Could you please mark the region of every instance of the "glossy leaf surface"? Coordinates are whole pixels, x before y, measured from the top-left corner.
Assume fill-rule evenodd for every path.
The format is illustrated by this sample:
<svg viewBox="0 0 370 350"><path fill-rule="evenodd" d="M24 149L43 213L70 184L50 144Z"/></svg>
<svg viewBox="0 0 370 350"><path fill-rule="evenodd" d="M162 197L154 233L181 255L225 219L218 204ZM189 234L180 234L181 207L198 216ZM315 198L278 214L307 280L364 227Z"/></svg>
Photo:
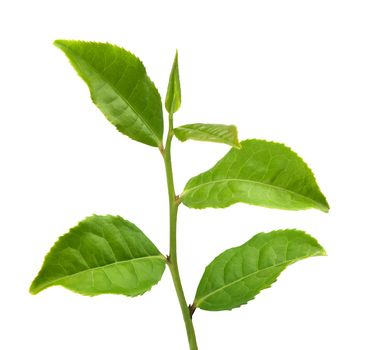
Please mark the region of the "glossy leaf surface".
<svg viewBox="0 0 370 350"><path fill-rule="evenodd" d="M327 212L330 207L318 186L312 172L303 160L290 149L282 144L253 139L241 142L241 149L232 149L211 169L189 180L181 196L182 202L187 206L193 208L204 208L208 207L223 208L239 202L272 208L295 210L314 208Z"/></svg>
<svg viewBox="0 0 370 350"><path fill-rule="evenodd" d="M171 71L167 89L167 92L165 102L165 106L168 113L174 113L180 108L181 104L181 90L179 74L178 59L178 54L176 50L176 53Z"/></svg>
<svg viewBox="0 0 370 350"><path fill-rule="evenodd" d="M58 240L46 256L42 268L30 287L30 292L34 295L49 287L59 285L81 294L92 296L106 293L121 294L129 296L134 296L142 294L147 291L160 280L165 268L165 258L148 238L133 224L117 216L99 216L95 215L85 219Z"/></svg>
<svg viewBox="0 0 370 350"><path fill-rule="evenodd" d="M235 147L239 148L240 146L238 139L237 129L234 125L212 124L208 124L197 123L193 124L189 124L178 127L174 129L175 136L181 141L192 140L214 142L219 143L223 143Z"/></svg>
<svg viewBox="0 0 370 350"><path fill-rule="evenodd" d="M199 308L210 311L229 310L240 306L253 299L262 290L270 287L284 269L289 265L303 259L314 256L326 255L324 250L315 239L302 231L294 230L280 230L267 233L259 233L243 245L227 250L214 259L206 268L197 290L194 305Z"/></svg>
<svg viewBox="0 0 370 350"><path fill-rule="evenodd" d="M106 117L119 131L135 140L151 146L158 146L162 144L163 128L163 118L161 98L156 88L147 75L145 68L139 59L129 52L117 46L105 43L61 40L57 40L54 44L64 52L77 72L87 84L93 101Z"/></svg>

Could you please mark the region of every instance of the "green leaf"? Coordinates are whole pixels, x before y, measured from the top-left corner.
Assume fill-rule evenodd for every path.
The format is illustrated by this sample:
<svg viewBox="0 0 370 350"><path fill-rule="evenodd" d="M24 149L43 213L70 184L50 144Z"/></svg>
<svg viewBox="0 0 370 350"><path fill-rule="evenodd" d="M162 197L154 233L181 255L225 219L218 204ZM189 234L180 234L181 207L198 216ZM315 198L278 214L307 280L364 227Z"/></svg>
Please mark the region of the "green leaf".
<svg viewBox="0 0 370 350"><path fill-rule="evenodd" d="M214 259L206 268L198 287L193 307L211 311L229 310L240 306L255 298L260 291L271 286L280 274L288 265L309 257L326 255L325 251L314 238L302 231L294 230L279 230L268 233L259 233L243 245L227 250Z"/></svg>
<svg viewBox="0 0 370 350"><path fill-rule="evenodd" d="M160 280L165 268L166 259L146 236L133 224L117 216L101 216L93 215L80 222L77 226L73 228L66 234L59 238L45 258L42 268L30 287L30 292L34 295L49 287L59 285L81 294L92 296L107 293L134 296L142 294L147 291Z"/></svg>
<svg viewBox="0 0 370 350"><path fill-rule="evenodd" d="M290 149L282 144L260 140L246 140L241 143L241 149L231 149L212 169L190 179L180 197L185 205L192 208L204 208L208 207L223 208L239 202L266 207L290 210L298 210L314 208L327 212L330 207L318 186L312 172L303 160Z"/></svg>
<svg viewBox="0 0 370 350"><path fill-rule="evenodd" d="M175 136L182 142L190 139L192 140L213 142L222 143L238 148L241 148L238 139L237 129L234 125L212 124L205 124L197 123L195 124L190 124L184 125L174 129Z"/></svg>
<svg viewBox="0 0 370 350"><path fill-rule="evenodd" d="M163 127L163 118L161 98L156 88L146 73L145 68L140 60L129 52L117 46L106 43L89 42L66 40L57 40L53 43L64 52L77 72L87 84L90 90L92 100L112 124L122 133L135 140L151 146L158 146L162 145Z"/></svg>
<svg viewBox="0 0 370 350"><path fill-rule="evenodd" d="M176 112L180 108L181 104L181 93L179 73L178 62L178 53L176 50L176 53L171 71L168 84L166 97L165 104L166 110L171 114Z"/></svg>

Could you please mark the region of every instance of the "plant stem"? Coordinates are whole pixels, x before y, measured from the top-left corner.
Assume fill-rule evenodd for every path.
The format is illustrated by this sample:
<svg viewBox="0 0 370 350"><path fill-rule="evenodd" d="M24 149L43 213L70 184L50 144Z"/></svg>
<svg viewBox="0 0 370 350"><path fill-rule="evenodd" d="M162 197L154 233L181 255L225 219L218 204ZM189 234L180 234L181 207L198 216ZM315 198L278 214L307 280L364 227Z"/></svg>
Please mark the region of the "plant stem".
<svg viewBox="0 0 370 350"><path fill-rule="evenodd" d="M171 154L171 144L173 136L173 116L170 112L169 119L169 126L165 149L164 148L163 155L165 164L169 199L170 232L170 254L168 258L168 265L170 269L183 317L186 328L190 350L198 350L195 333L190 311L186 301L179 273L177 258L177 216L179 203L175 191L173 177Z"/></svg>

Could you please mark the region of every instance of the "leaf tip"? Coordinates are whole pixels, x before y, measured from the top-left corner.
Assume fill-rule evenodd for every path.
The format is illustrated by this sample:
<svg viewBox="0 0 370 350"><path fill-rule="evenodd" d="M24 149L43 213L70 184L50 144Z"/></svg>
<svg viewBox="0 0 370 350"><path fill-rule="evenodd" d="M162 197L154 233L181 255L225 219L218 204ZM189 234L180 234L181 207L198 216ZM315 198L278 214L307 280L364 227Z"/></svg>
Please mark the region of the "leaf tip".
<svg viewBox="0 0 370 350"><path fill-rule="evenodd" d="M35 279L31 284L29 288L29 292L31 295L35 295L39 293L40 291L35 284Z"/></svg>
<svg viewBox="0 0 370 350"><path fill-rule="evenodd" d="M56 47L61 49L63 45L66 41L67 40L60 39L56 39L55 41L54 39L53 45L56 46Z"/></svg>
<svg viewBox="0 0 370 350"><path fill-rule="evenodd" d="M241 149L242 147L241 143L240 142L238 134L238 130L236 126L234 125L229 125L231 131L232 129L233 137L234 137L233 144L232 146L237 149Z"/></svg>
<svg viewBox="0 0 370 350"><path fill-rule="evenodd" d="M330 206L327 201L326 198L323 207L322 205L322 210L324 213L328 213L330 210Z"/></svg>
<svg viewBox="0 0 370 350"><path fill-rule="evenodd" d="M238 141L234 143L233 146L233 147L237 149L241 149L242 147L242 146L239 141Z"/></svg>
<svg viewBox="0 0 370 350"><path fill-rule="evenodd" d="M71 43L71 41L69 40L60 39L56 39L55 41L54 39L53 45L62 51L66 54L68 53L66 52L69 47Z"/></svg>
<svg viewBox="0 0 370 350"><path fill-rule="evenodd" d="M317 209L325 213L328 213L330 210L330 206L327 201L324 195L320 192L321 197L320 200L316 201L317 205L316 204L315 209Z"/></svg>

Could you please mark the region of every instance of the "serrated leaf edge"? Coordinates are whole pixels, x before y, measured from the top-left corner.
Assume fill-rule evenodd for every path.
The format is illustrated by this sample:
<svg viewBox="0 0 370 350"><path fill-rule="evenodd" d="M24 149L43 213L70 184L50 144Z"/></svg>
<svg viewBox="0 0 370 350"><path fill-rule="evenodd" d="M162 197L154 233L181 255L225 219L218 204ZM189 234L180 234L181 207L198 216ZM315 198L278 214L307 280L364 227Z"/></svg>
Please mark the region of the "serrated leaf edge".
<svg viewBox="0 0 370 350"><path fill-rule="evenodd" d="M317 245L320 250L316 254L310 255L306 255L302 257L296 259L288 260L286 262L267 267L268 268L261 269L230 283L226 286L219 288L198 300L195 298L193 303L193 307L202 309L201 302L206 299L224 289L256 274L269 269L278 267L283 265L287 265L279 274L276 279L269 284L262 288L258 294L263 290L270 288L272 284L276 282L281 273L290 265L301 260L311 257L320 256L327 256L325 249L318 243L317 239L304 231L297 229L286 229L282 230L276 230L268 232L263 232L257 234L250 239L252 239L258 235L267 235L276 232L282 232L291 231L303 233L311 238ZM230 248L224 251L218 255L205 267L205 272L211 264L221 255L231 250L239 248L251 241L249 239L248 241L238 246ZM256 299L253 297L237 307L233 307L226 310L231 310L242 306L246 304L250 301ZM218 311L225 311L225 309L217 310Z"/></svg>
<svg viewBox="0 0 370 350"><path fill-rule="evenodd" d="M100 269L110 266L118 264L129 263L133 261L157 258L164 261L166 265L167 258L163 255L149 238L134 224L130 221L126 220L119 215L110 215L112 214L102 215L92 214L79 221L77 224L69 229L68 232L58 237L58 238L52 246L44 257L44 259L40 269L36 276L33 280L29 289L30 294L35 295L48 288L54 286L60 286L69 290L75 293L86 296L96 296L96 294L91 294L73 290L58 283L54 283L57 281L59 282L63 280L80 274L89 271ZM88 219L97 216L103 216L107 217L118 218L124 221L127 225L132 227L135 230L142 232L145 236L153 245L157 249L159 253L158 255L149 256L116 262L102 266L87 269L58 279L44 285L38 288L33 286L43 268L46 261L48 257L61 240L65 236L69 234L83 222ZM142 295L151 289L155 285L160 282L154 283L151 288L138 295ZM106 294L117 294L115 293L103 293ZM136 295L125 295L131 297ZM164 269L165 271L165 264Z"/></svg>
<svg viewBox="0 0 370 350"><path fill-rule="evenodd" d="M146 69L142 61L134 54L128 50L124 48L117 45L106 42L85 41L81 40L70 40L58 39L53 42L53 45L60 49L65 53L64 49L75 54L75 52L68 47L63 44L65 42L71 42L87 44L102 44L106 45L123 50L134 58L138 60L142 66L145 74L149 82L154 89L158 96L161 101L162 101L159 91L156 87L154 83L150 78L147 73ZM156 145L152 144L145 143L145 144L156 147L161 147L162 143L162 139L158 138L157 134L154 131L148 124L146 121L127 100L118 93L117 89L109 84L113 91L114 90L117 95L121 97L140 118L141 121L145 126L150 133L154 138L157 143ZM80 78L86 83L89 89L90 93L90 98L97 107L97 105L92 96L90 86L82 75L75 68L75 71ZM88 62L82 58L80 58L90 67L95 71L89 62ZM108 82L97 71L97 73L104 82L108 84ZM128 135L124 133L124 135L136 141L141 142ZM72 60L66 55L72 66L74 67ZM123 133L115 124L111 123L121 133ZM110 121L109 117L101 111L109 121ZM163 115L162 105L161 104L162 119ZM162 127L162 138L163 136L163 125Z"/></svg>
<svg viewBox="0 0 370 350"><path fill-rule="evenodd" d="M321 194L325 202L325 204L317 202L310 198L289 190L272 185L266 184L251 180L235 179L222 179L205 183L200 185L195 186L188 189L187 188L190 182L196 177L208 172L218 166L218 164L222 162L227 153L211 168L191 178L186 184L183 192L179 196L180 200L189 192L195 189L211 183L217 182L232 181L244 181L254 183L271 187L288 192L306 199L317 205L316 208L328 214L330 207L324 195L318 186L316 178L313 172L306 162L294 151L288 146L282 143L273 141L269 141L262 139L258 139L254 138L252 139L247 139L240 141L240 144L247 141L261 141L278 145L282 146L286 148L291 152L306 166L308 171L313 178L315 182L316 188ZM219 208L225 208L232 205L237 203L233 203L230 205L215 207L211 207L216 209ZM207 209L205 208L190 207L196 209ZM261 206L263 207L270 208L269 206Z"/></svg>

